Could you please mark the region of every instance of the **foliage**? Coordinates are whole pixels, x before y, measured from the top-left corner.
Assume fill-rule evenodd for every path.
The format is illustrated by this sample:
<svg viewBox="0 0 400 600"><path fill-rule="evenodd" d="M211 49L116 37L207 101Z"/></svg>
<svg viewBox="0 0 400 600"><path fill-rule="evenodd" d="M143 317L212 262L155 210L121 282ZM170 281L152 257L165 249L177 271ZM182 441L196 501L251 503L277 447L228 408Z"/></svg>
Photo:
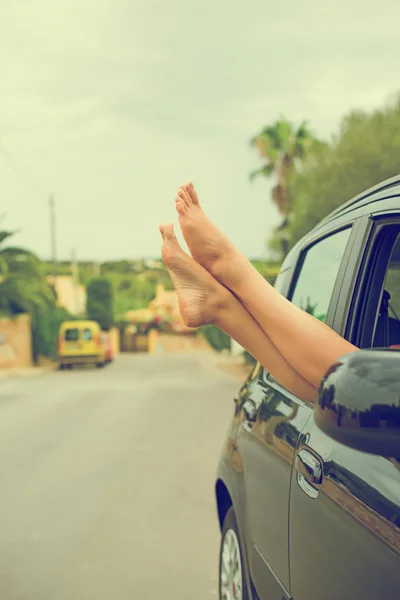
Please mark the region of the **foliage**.
<svg viewBox="0 0 400 600"><path fill-rule="evenodd" d="M156 294L156 284L148 281L146 277L138 276L125 277L121 280L116 274L110 278L113 284L115 300L114 303L114 313L117 319L130 310L135 310L148 307L150 301L154 299Z"/></svg>
<svg viewBox="0 0 400 600"><path fill-rule="evenodd" d="M323 218L353 196L399 172L400 134L400 98L393 103L371 113L353 111L343 118L339 131L328 144L314 148L302 164L302 168L291 176L290 186L293 203L293 216L289 223L290 245L294 244Z"/></svg>
<svg viewBox="0 0 400 600"><path fill-rule="evenodd" d="M89 281L86 289L87 295L87 303L86 307L87 311L87 315L89 319L98 322L103 330L110 330L114 322L113 305L113 289L111 281L106 277L94 277Z"/></svg>
<svg viewBox="0 0 400 600"><path fill-rule="evenodd" d="M247 350L244 350L243 353L243 357L246 363L251 364L256 364L257 361L256 360Z"/></svg>
<svg viewBox="0 0 400 600"><path fill-rule="evenodd" d="M27 313L31 314L35 310L40 308L45 310L51 307L55 302L54 296L44 279L40 278L27 277L21 274L7 276L0 284L0 308L13 314Z"/></svg>
<svg viewBox="0 0 400 600"><path fill-rule="evenodd" d="M37 256L27 249L9 246L0 250L0 310L14 314L18 314L26 312L31 314L39 308L45 310L54 305L54 297L43 275L41 263ZM0 231L0 244L11 237L14 233L7 231Z"/></svg>
<svg viewBox="0 0 400 600"><path fill-rule="evenodd" d="M42 263L35 254L28 250L16 247L7 247L0 250L0 270L1 274L0 289L0 313L10 316L26 312L30 315L32 331L32 351L35 362L41 355L54 360L57 355L57 340L59 327L62 321L71 317L66 310L56 305L57 297L54 287L48 284L44 274ZM0 243L8 239L13 234L3 230L0 234Z"/></svg>
<svg viewBox="0 0 400 600"><path fill-rule="evenodd" d="M39 308L31 315L32 323L32 345L33 357L36 362L40 355L46 357L52 360L56 360L57 356L57 342L59 329L62 322L66 320L73 320L74 318L63 307L55 306L52 309L45 311Z"/></svg>
<svg viewBox="0 0 400 600"><path fill-rule="evenodd" d="M261 175L269 178L273 175L277 182L272 191L272 199L282 217L289 215L292 209L289 187L289 178L299 162L304 159L308 151L317 143L304 121L297 128L285 119L280 119L273 124L265 127L250 142L258 151L264 163L262 167L254 171L250 175L251 180Z"/></svg>
<svg viewBox="0 0 400 600"><path fill-rule="evenodd" d="M138 333L143 334L147 334L153 329L160 332L165 333L173 333L173 330L171 321L167 319L163 319L159 316L156 316L150 321L136 324L137 329Z"/></svg>
<svg viewBox="0 0 400 600"><path fill-rule="evenodd" d="M230 351L231 345L231 338L224 332L213 325L204 325L199 330L199 334L203 335L212 348L218 352L221 352L226 349Z"/></svg>
<svg viewBox="0 0 400 600"><path fill-rule="evenodd" d="M114 319L120 319L127 311L146 308L151 300L155 299L157 283L163 284L166 290L173 290L173 285L167 270L159 259L150 262L156 264L150 269L143 258L139 260L124 260L104 262L100 265L85 261L78 261L79 282L86 287L92 278L97 276L98 270L111 281L114 293ZM56 266L57 275L64 276L71 276L71 264L67 261L59 261ZM51 275L53 271L51 262L45 262L43 267L46 274Z"/></svg>
<svg viewBox="0 0 400 600"><path fill-rule="evenodd" d="M276 279L279 273L280 269L280 263L278 262L275 263L267 261L253 260L251 262L258 272L272 285L274 285Z"/></svg>

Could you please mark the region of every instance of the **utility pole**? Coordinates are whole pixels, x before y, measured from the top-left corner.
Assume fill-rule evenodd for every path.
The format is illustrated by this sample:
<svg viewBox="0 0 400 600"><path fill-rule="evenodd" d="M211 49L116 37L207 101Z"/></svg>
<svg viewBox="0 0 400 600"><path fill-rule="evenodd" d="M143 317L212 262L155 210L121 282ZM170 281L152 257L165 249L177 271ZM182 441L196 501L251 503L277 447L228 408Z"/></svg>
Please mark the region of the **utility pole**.
<svg viewBox="0 0 400 600"><path fill-rule="evenodd" d="M56 268L56 231L55 210L55 206L54 197L52 194L49 199L50 217L50 224L51 246L51 256L53 272L53 285L56 289L56 275L57 277Z"/></svg>
<svg viewBox="0 0 400 600"><path fill-rule="evenodd" d="M78 297L79 277L79 269L76 257L76 250L74 247L71 251L71 268L73 283L74 292L75 310L75 315L80 313L79 301Z"/></svg>

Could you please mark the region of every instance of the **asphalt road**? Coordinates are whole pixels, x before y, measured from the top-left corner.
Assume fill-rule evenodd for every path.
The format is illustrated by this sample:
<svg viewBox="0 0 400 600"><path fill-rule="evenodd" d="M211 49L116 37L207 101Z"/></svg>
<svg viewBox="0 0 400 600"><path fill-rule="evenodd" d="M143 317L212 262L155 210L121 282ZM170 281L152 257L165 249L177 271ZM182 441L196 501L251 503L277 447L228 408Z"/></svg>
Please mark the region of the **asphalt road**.
<svg viewBox="0 0 400 600"><path fill-rule="evenodd" d="M233 408L232 400L240 384L215 366L205 352L183 355L150 356L126 355L104 370L83 370L55 372L40 377L0 381L0 600L201 600L217 597L217 559L219 539L213 488L216 468Z"/></svg>

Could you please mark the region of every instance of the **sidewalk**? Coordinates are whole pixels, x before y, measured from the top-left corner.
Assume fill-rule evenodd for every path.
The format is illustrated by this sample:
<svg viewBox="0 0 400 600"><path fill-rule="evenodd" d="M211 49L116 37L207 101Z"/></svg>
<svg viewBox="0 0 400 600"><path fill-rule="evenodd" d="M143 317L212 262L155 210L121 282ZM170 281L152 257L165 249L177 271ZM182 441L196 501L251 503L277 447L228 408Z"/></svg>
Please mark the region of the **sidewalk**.
<svg viewBox="0 0 400 600"><path fill-rule="evenodd" d="M52 371L55 367L51 367L45 366L47 367L34 367L23 369L14 368L6 369L0 369L0 381L6 379L32 377L43 375Z"/></svg>

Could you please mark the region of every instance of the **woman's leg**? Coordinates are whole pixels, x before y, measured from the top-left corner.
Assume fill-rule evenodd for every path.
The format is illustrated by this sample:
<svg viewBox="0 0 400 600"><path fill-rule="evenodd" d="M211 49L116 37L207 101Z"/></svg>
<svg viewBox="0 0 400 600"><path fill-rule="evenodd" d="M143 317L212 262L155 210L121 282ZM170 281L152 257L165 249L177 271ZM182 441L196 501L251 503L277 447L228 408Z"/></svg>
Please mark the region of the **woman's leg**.
<svg viewBox="0 0 400 600"><path fill-rule="evenodd" d="M179 188L176 198L176 206L183 235L195 260L211 273L217 280L234 293L255 319L288 363L316 388L327 369L337 358L346 353L356 350L356 348L323 323L294 305L273 288L256 270L246 258L241 254L207 217L200 207L197 194L191 183Z"/></svg>
<svg viewBox="0 0 400 600"><path fill-rule="evenodd" d="M292 368L275 347L256 321L234 295L215 280L212 276L181 249L173 231L173 224L168 224L160 227L163 240L162 253L163 259L169 271L178 295L180 311L183 319L187 326L192 327L213 323L233 338L253 356L284 386L300 398L307 401L314 401L316 394L316 388L310 384Z"/></svg>

